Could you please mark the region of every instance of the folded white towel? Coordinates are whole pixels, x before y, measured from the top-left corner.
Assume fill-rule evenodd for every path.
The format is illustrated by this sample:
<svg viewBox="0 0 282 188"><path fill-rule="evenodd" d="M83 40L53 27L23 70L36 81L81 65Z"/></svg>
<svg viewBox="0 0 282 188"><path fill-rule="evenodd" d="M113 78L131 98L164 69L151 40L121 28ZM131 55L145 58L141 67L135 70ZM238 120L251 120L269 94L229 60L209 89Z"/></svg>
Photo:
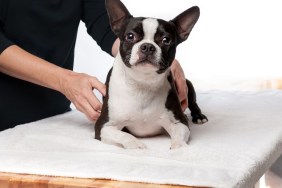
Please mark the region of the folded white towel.
<svg viewBox="0 0 282 188"><path fill-rule="evenodd" d="M282 92L277 90L262 92L218 92L214 91L198 94L198 101L203 111L209 117L209 122L203 125L194 125L190 122L191 138L188 146L177 150L169 150L171 140L166 136L142 139L149 149L143 150L127 150L113 146L104 144L94 139L94 125L90 122L80 113L75 111L36 122L18 126L0 133L0 172L26 173L48 175L90 178L105 178L109 179L167 184L175 184L195 186L226 187L251 187L267 169L282 153Z"/></svg>

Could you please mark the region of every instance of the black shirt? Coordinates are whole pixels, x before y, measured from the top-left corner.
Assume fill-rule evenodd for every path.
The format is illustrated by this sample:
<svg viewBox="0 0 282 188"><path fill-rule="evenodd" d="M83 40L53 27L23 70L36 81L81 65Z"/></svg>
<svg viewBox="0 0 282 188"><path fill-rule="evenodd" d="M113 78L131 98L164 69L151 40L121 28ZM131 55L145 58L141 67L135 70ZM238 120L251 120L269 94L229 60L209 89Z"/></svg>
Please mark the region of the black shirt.
<svg viewBox="0 0 282 188"><path fill-rule="evenodd" d="M50 62L64 68L69 69L73 69L74 51L78 27L80 20L84 22L87 28L87 31L104 51L110 54L113 43L116 37L110 28L104 0L0 0L0 54L8 47L14 43L29 52ZM0 131L14 126L20 124L26 123L66 112L70 109L70 101L63 95L56 91L17 79L4 74L0 72Z"/></svg>

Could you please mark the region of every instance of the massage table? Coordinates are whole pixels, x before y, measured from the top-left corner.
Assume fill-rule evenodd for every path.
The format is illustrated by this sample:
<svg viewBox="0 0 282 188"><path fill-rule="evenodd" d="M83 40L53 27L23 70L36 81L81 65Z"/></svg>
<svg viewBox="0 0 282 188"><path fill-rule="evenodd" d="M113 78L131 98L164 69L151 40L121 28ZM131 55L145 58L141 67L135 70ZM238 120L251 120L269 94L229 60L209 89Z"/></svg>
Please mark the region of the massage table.
<svg viewBox="0 0 282 188"><path fill-rule="evenodd" d="M198 92L198 102L202 109L209 119L208 123L201 125L196 125L190 122L191 138L187 147L174 150L170 150L170 138L166 135L141 139L149 149L141 150L137 149L129 150L106 144L94 139L94 124L88 121L86 117L76 110L63 114L31 123L25 124L0 132L0 187L5 188L15 184L15 187L46 187L50 186L57 187L63 186L68 187L164 187L238 187L247 188L252 187L282 153L282 91L273 89L264 91L214 91Z"/></svg>

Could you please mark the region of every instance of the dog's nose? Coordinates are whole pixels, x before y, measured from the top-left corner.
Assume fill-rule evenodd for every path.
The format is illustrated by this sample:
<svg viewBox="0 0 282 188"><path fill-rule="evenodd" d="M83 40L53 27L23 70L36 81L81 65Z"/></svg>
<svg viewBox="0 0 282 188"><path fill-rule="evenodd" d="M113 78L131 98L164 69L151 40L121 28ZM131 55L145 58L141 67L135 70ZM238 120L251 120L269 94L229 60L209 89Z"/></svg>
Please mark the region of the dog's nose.
<svg viewBox="0 0 282 188"><path fill-rule="evenodd" d="M156 50L155 46L153 44L147 43L145 43L140 46L141 52L145 54L146 55L152 55Z"/></svg>

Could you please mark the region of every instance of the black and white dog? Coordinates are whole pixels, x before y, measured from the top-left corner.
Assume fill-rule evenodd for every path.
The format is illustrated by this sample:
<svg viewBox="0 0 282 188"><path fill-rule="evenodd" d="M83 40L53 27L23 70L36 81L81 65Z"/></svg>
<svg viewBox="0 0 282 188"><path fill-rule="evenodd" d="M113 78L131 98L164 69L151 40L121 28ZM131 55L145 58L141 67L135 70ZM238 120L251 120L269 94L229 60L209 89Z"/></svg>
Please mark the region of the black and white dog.
<svg viewBox="0 0 282 188"><path fill-rule="evenodd" d="M119 38L121 43L113 67L109 72L106 82L107 89L107 93L103 101L103 105L100 118L97 121L95 127L95 138L101 140L106 143L120 146L126 148L147 148L140 140L135 137L148 137L157 135L167 132L171 138L171 149L179 148L187 144L190 133L188 126L188 120L186 116L182 111L174 81L170 70L170 66L175 57L176 49L177 45L186 40L199 17L200 12L198 7L193 7L185 11L169 22L159 19L139 17L136 18L132 16L120 0L106 0L106 5L112 29ZM203 115L196 102L196 97L194 89L191 83L187 79L188 91L188 101L193 123L204 123L208 121L205 115Z"/></svg>

